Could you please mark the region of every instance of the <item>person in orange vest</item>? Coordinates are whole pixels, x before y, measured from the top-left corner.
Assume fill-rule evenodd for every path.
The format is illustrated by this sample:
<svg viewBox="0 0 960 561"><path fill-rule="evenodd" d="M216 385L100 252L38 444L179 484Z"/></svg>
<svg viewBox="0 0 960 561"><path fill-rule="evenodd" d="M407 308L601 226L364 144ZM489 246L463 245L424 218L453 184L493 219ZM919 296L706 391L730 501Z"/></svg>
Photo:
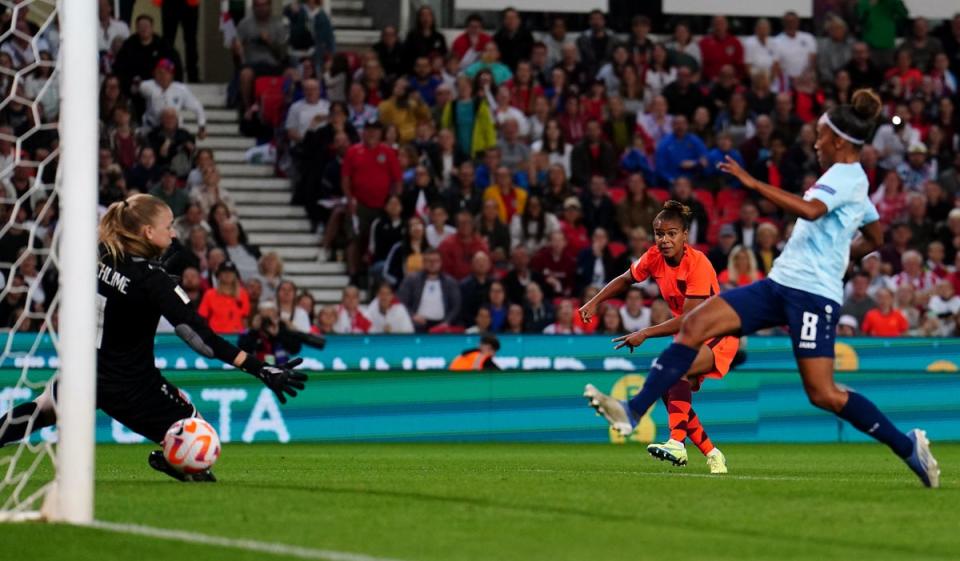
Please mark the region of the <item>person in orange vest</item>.
<svg viewBox="0 0 960 561"><path fill-rule="evenodd" d="M452 361L450 365L450 370L454 371L491 370L500 370L493 360L494 356L500 350L500 343L496 336L491 335L482 336L478 347L465 350Z"/></svg>

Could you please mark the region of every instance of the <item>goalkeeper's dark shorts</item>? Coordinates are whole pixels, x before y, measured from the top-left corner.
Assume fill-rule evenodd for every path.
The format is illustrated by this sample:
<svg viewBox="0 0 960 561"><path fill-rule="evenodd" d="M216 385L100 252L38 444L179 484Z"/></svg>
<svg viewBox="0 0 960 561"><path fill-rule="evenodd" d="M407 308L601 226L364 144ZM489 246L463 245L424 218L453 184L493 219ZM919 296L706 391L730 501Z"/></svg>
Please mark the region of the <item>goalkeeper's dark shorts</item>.
<svg viewBox="0 0 960 561"><path fill-rule="evenodd" d="M162 443L167 431L176 421L198 415L196 409L182 391L163 377L159 375L143 387L138 388L134 394L124 391L102 390L98 388L97 403L98 408L133 431L157 443Z"/></svg>

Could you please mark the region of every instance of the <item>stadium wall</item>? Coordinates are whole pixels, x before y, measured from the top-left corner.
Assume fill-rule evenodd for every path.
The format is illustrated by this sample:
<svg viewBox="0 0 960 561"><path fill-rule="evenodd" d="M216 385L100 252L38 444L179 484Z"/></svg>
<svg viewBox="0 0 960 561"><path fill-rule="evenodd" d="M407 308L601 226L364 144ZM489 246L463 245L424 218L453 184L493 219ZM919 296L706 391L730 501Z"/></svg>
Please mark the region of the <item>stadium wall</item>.
<svg viewBox="0 0 960 561"><path fill-rule="evenodd" d="M586 406L581 394L587 382L624 399L642 386L643 374L608 371L519 371L454 373L447 371L355 371L319 372L313 375L306 392L281 407L268 389L248 375L234 371L213 373L200 370L169 371L168 378L184 390L204 417L212 422L225 442L432 441L622 442ZM721 380L709 380L695 398L695 407L712 439L719 442L844 442L868 440L861 434L834 417L809 406L795 371L739 371ZM922 425L934 440L960 440L960 373L899 371L839 374L839 381L870 396L903 429ZM102 414L97 414L97 442L139 443L143 439ZM666 437L666 417L663 406L657 403L632 439L641 442ZM34 397L29 390L11 388L19 371L0 369L0 408ZM39 437L54 440L55 432L46 428Z"/></svg>

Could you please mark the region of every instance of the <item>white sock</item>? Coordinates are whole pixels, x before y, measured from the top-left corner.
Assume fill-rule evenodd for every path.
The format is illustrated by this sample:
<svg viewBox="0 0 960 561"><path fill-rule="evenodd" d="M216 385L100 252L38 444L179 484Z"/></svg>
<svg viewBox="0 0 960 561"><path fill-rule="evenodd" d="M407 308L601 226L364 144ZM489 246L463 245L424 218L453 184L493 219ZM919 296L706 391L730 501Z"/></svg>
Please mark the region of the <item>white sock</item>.
<svg viewBox="0 0 960 561"><path fill-rule="evenodd" d="M708 453L707 456L708 457L716 456L716 455L720 454L720 452L719 448L716 448L716 447Z"/></svg>
<svg viewBox="0 0 960 561"><path fill-rule="evenodd" d="M684 445L683 443L671 438L671 439L668 440L667 444L672 444L677 446L684 447Z"/></svg>

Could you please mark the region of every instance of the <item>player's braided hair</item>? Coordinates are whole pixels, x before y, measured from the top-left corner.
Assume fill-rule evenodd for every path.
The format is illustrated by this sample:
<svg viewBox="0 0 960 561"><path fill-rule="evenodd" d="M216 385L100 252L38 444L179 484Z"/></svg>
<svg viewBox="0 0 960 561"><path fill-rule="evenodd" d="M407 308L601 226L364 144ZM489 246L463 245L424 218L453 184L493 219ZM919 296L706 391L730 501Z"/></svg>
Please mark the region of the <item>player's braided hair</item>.
<svg viewBox="0 0 960 561"><path fill-rule="evenodd" d="M98 230L98 240L115 261L128 254L150 259L160 258L163 251L145 239L142 234L142 228L152 223L161 210L169 207L160 199L148 194L137 194L125 200L116 202L110 205L100 222Z"/></svg>
<svg viewBox="0 0 960 561"><path fill-rule="evenodd" d="M693 212L687 205L675 200L669 200L664 204L663 208L656 218L658 220L676 220L682 223L684 231L688 230L693 220Z"/></svg>

